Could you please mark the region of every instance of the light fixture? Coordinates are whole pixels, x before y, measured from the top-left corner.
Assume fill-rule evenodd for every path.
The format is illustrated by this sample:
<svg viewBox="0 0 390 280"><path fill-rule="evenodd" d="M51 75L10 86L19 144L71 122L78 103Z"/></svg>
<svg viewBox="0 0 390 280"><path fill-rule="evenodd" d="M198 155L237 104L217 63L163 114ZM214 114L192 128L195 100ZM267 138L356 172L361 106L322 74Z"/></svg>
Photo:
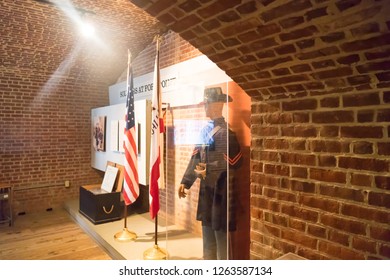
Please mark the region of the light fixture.
<svg viewBox="0 0 390 280"><path fill-rule="evenodd" d="M93 36L94 36L95 32L95 28L94 27L89 20L84 17L82 17L80 23L79 22L81 34L85 37L89 38Z"/></svg>
<svg viewBox="0 0 390 280"><path fill-rule="evenodd" d="M70 18L75 22L80 30L80 33L85 37L89 38L94 36L95 30L93 25L90 20L90 15L95 15L95 13L91 11L76 7L75 8L69 0L65 1L51 0L34 0L37 2L54 6L60 9Z"/></svg>
<svg viewBox="0 0 390 280"><path fill-rule="evenodd" d="M47 0L34 0L43 4L46 4L59 7L60 9L65 10L65 9L74 10L82 14L86 14L87 13L92 14L96 14L92 11L88 10L82 8L74 7L70 1L64 1L60 2L55 0L51 1Z"/></svg>

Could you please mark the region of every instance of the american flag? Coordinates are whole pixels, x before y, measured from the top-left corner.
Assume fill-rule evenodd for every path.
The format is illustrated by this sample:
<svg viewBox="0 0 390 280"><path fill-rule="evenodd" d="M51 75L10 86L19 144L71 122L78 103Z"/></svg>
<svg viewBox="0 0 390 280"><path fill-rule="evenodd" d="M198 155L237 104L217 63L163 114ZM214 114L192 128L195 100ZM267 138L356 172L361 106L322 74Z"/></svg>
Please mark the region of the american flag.
<svg viewBox="0 0 390 280"><path fill-rule="evenodd" d="M125 169L124 176L123 197L126 205L133 203L138 198L139 194L139 185L137 165L137 148L135 139L136 139L134 106L133 75L132 67L130 65L130 55L129 55L127 83L127 101L126 105L127 111L125 119L126 123L124 134L124 140L125 160L124 165Z"/></svg>
<svg viewBox="0 0 390 280"><path fill-rule="evenodd" d="M150 213L151 219L155 218L160 208L159 199L159 188L163 188L164 177L162 149L164 125L161 112L161 88L159 66L159 47L157 47L157 51L154 70L153 90L152 101L152 105L151 144L150 161L149 192Z"/></svg>

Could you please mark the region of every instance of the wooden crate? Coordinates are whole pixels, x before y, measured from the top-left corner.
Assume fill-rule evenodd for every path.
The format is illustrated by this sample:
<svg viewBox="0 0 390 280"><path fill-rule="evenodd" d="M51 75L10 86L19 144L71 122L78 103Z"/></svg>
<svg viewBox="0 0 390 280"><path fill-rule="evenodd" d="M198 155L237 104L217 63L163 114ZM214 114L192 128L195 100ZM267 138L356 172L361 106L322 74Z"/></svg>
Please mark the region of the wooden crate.
<svg viewBox="0 0 390 280"><path fill-rule="evenodd" d="M108 193L99 191L101 184L97 184L87 185L81 186L79 190L79 212L83 215L94 224L98 224L113 221L118 220L122 218L124 204L122 200L121 194L124 177L124 166L110 162L107 164L114 166L118 168L118 172L114 186L113 191Z"/></svg>

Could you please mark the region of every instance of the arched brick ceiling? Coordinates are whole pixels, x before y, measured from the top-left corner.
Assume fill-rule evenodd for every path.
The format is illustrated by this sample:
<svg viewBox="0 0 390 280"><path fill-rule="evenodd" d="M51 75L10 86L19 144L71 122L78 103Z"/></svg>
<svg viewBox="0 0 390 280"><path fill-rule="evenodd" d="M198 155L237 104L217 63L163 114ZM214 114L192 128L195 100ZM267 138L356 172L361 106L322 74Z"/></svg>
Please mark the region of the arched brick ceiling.
<svg viewBox="0 0 390 280"><path fill-rule="evenodd" d="M156 19L134 5L128 0L38 0L8 1L0 1L0 24L2 28L0 32L0 51L4 52L0 59L0 65L30 69L38 66L43 72L52 73L69 58L75 61L83 60L83 69L77 69L73 62L71 69L73 76L78 77L79 73L94 71L114 82L126 67L127 63L127 52L129 48L134 57L151 43L154 36L161 31L161 23ZM77 22L80 18L90 20L96 28L96 40L86 39L79 35ZM21 54L18 58L7 56L10 49L18 49Z"/></svg>
<svg viewBox="0 0 390 280"><path fill-rule="evenodd" d="M151 43L155 35L163 31L172 30L188 41L211 59L247 92L251 97L268 98L276 98L280 95L299 96L309 91L349 90L364 86L373 88L388 86L386 80L389 62L384 59L390 56L389 16L390 6L384 4L385 0L204 0L182 0L178 1L162 0L70 0L76 8L87 11L86 16L98 23L99 39L106 44L109 55L91 45L83 54L88 66L94 69L98 65L113 82L126 67L126 54L128 48L135 56ZM39 51L53 53L53 57L49 57L46 65L59 65L62 57L66 57L79 39L75 34L73 24L58 7L34 0L0 3L0 19L6 27L1 32L3 41L11 47L22 45L27 56L29 50L35 49L34 59L20 58L20 64L38 59ZM50 50L45 50L44 44L50 40ZM46 2L67 3L67 1L41 0ZM6 66L8 57L3 57L2 61ZM17 37L14 36L15 32L24 33Z"/></svg>
<svg viewBox="0 0 390 280"><path fill-rule="evenodd" d="M206 0L184 0L180 1L158 0L132 0L130 1L163 23L170 29L179 34L211 59L245 90L250 96L264 98L276 98L280 95L298 96L309 91L314 92L353 90L363 87L372 88L389 86L382 73L389 69L389 61L371 61L374 55L376 59L389 57L390 53L389 17L390 6L383 3L387 1L361 0Z"/></svg>

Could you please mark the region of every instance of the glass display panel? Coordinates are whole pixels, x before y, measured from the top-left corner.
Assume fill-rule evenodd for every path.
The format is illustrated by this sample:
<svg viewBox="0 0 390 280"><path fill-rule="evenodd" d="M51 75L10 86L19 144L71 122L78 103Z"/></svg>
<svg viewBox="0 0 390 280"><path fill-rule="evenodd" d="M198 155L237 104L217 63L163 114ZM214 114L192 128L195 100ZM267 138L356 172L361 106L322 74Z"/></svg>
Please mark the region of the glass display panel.
<svg viewBox="0 0 390 280"><path fill-rule="evenodd" d="M160 197L165 203L162 211L164 216L167 251L173 252L168 258L173 259L247 259L241 238L246 235L239 229L243 223L248 227L247 233L249 236L249 202L243 201L241 191L247 192L249 197L249 176L241 169L244 164L244 152L246 148L242 146L243 136L249 129L248 123L230 112L235 100L228 94L228 89L232 82L226 82L207 86L201 92L200 102L186 106L170 107L168 103L165 115L166 134L165 159L167 188L161 192ZM240 130L238 135L232 128L230 123ZM237 174L242 183L236 186ZM238 96L236 103L240 104ZM244 115L249 117L248 111Z"/></svg>

